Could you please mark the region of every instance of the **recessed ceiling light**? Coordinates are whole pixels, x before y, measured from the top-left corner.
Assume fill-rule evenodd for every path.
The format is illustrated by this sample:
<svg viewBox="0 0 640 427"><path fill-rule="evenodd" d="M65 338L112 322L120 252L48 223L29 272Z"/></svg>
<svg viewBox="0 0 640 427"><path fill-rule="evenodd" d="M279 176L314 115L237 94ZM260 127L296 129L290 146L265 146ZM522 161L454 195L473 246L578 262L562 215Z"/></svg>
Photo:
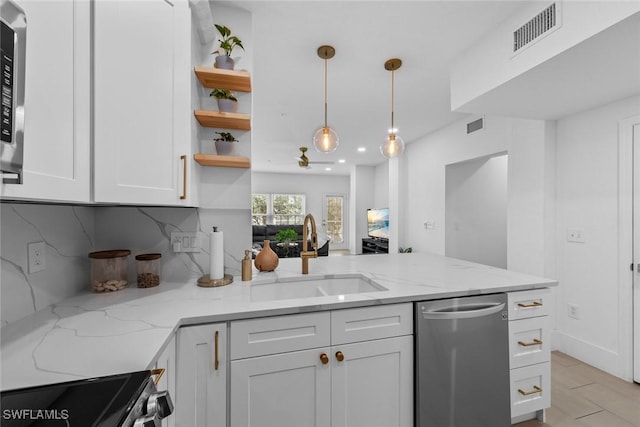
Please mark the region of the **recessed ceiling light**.
<svg viewBox="0 0 640 427"><path fill-rule="evenodd" d="M326 167L325 169L326 171L330 171L333 169L330 167Z"/></svg>
<svg viewBox="0 0 640 427"><path fill-rule="evenodd" d="M344 163L347 161L344 159L339 159L338 162L339 163L343 164Z"/></svg>
<svg viewBox="0 0 640 427"><path fill-rule="evenodd" d="M364 147L360 147L356 150L359 152L365 152L366 150L366 148Z"/></svg>

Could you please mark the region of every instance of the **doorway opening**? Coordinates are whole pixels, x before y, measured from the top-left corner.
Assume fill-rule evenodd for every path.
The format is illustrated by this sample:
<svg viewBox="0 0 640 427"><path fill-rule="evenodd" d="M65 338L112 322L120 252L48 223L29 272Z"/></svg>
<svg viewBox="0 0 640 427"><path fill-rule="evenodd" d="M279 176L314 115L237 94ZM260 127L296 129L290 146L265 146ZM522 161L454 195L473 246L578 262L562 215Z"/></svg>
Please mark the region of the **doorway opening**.
<svg viewBox="0 0 640 427"><path fill-rule="evenodd" d="M447 165L445 175L445 256L452 257L502 268L507 268L507 177L508 155L502 152L487 156Z"/></svg>

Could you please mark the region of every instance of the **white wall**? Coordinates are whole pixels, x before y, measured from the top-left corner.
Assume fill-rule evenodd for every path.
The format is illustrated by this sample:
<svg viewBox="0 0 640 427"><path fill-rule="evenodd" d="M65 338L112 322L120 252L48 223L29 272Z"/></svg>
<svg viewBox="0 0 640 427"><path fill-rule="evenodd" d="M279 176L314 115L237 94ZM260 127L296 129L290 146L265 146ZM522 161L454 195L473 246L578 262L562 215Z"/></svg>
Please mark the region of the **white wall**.
<svg viewBox="0 0 640 427"><path fill-rule="evenodd" d="M312 214L316 221L318 232L325 236L326 232L322 225L322 220L324 217L323 206L324 194L340 194L345 195L347 206L349 202L350 186L349 176L318 175L308 174L281 174L273 173L253 172L252 177L252 193L287 193L304 194L306 202L306 212ZM344 214L347 221L348 219L348 211L345 206ZM348 239L348 233L344 235Z"/></svg>
<svg viewBox="0 0 640 427"><path fill-rule="evenodd" d="M408 145L402 160L406 186L402 198L405 211L403 225L404 245L412 247L416 250L445 254L445 165L508 151L508 239L507 252L509 269L526 273L554 277L545 270L545 230L553 225L553 218L545 216L546 203L552 203L544 196L549 190L544 166L534 171L544 159L554 142L546 140L551 136L547 131L548 124L543 121L504 118L500 117L485 117L485 129L466 135L466 124L469 119L464 119ZM428 220L435 223L435 229L426 229L424 225Z"/></svg>
<svg viewBox="0 0 640 427"><path fill-rule="evenodd" d="M561 285L556 292L557 299L556 320L559 349L599 368L623 377L630 355L621 352L627 345L619 332L630 327L632 318L619 318L618 313L629 311L623 305L631 302L621 297L621 287L627 284L626 279L620 275L620 263L632 255L618 252L619 240L620 215L630 215L618 211L620 193L618 151L618 121L640 113L640 97L635 96L595 109L570 116L557 122L557 271ZM585 243L568 242L566 236L568 227L584 229ZM579 308L579 320L568 317L567 304L576 304ZM622 239L632 239L631 234Z"/></svg>
<svg viewBox="0 0 640 427"><path fill-rule="evenodd" d="M507 268L507 177L508 155L493 156L446 165L446 211L445 255L502 268Z"/></svg>
<svg viewBox="0 0 640 427"><path fill-rule="evenodd" d="M382 208L389 207L389 161L384 161L374 167L374 205L370 208Z"/></svg>
<svg viewBox="0 0 640 427"><path fill-rule="evenodd" d="M366 211L375 204L375 168L372 166L353 166L351 170L350 181L350 192L351 198L349 206L350 229L349 234L350 238L349 245L350 252L353 254L362 254L362 239L368 236L367 222L367 216Z"/></svg>
<svg viewBox="0 0 640 427"><path fill-rule="evenodd" d="M552 1L536 1L525 5L515 14L508 19L471 49L456 59L452 67L451 80L451 100L452 110L464 109L464 105L474 99L572 47L616 23L640 11L640 3L632 1L556 1L561 10L562 20L560 28L535 42L512 57L512 35L515 30L549 5Z"/></svg>

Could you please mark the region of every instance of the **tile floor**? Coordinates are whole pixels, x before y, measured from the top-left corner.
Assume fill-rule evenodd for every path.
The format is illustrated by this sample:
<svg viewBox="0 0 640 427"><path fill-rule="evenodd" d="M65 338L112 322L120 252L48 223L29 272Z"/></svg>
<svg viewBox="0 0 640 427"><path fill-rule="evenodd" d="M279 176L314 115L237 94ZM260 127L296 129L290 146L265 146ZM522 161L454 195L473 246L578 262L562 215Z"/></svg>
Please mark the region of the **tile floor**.
<svg viewBox="0 0 640 427"><path fill-rule="evenodd" d="M552 427L640 427L640 384L626 382L588 365L578 360L560 352L552 352L551 365L551 382L552 389L551 398L552 406L546 412L546 423L533 420L517 424L516 427L533 427L537 426Z"/></svg>

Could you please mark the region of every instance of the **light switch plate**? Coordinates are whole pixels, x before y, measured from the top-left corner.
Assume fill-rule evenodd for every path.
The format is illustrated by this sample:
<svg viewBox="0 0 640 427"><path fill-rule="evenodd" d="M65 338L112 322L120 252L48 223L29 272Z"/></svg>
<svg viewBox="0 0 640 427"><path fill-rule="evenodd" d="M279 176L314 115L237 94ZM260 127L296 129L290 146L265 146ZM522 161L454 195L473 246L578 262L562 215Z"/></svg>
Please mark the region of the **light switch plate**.
<svg viewBox="0 0 640 427"><path fill-rule="evenodd" d="M201 252L201 242L200 233L196 231L197 232L171 232L170 238L171 242L172 252Z"/></svg>
<svg viewBox="0 0 640 427"><path fill-rule="evenodd" d="M579 243L583 243L585 242L584 229L578 228L568 228L567 231L567 241L570 242Z"/></svg>

